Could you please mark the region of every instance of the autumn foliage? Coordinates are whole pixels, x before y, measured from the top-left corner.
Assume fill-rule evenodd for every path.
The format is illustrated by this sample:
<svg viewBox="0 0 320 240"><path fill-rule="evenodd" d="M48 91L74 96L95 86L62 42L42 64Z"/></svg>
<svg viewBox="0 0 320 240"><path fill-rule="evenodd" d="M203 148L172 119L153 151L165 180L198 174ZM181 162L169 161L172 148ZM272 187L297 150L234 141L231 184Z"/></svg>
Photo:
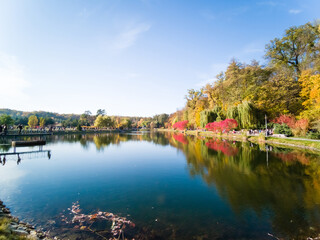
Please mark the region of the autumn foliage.
<svg viewBox="0 0 320 240"><path fill-rule="evenodd" d="M295 117L292 115L280 115L280 116L273 120L271 121L278 124L285 124L289 126L290 128L294 128L295 124Z"/></svg>
<svg viewBox="0 0 320 240"><path fill-rule="evenodd" d="M292 115L282 115L272 121L273 122L279 124L285 124L289 126L295 136L305 136L309 126L309 121L306 119L304 119L296 120L294 116Z"/></svg>
<svg viewBox="0 0 320 240"><path fill-rule="evenodd" d="M305 136L308 128L309 126L309 121L306 119L301 119L297 121L296 121L295 125L293 130L292 130L295 135L298 135Z"/></svg>
<svg viewBox="0 0 320 240"><path fill-rule="evenodd" d="M228 131L218 121L227 118L236 120L240 129L264 129L266 114L269 120L278 117L275 122L284 127L290 128L290 133L305 135L309 129L306 125L310 126L310 133L320 136L320 60L319 55L320 23L307 23L300 26L293 26L285 30L285 34L270 41L266 46L265 58L267 59L267 64L261 66L256 60L248 64L232 60L225 70L217 76L217 81L211 82L199 90L189 89L187 93L185 106L172 115L171 120L184 119L189 120L189 126L193 128L206 128L211 131ZM308 119L302 121L298 122L296 119Z"/></svg>
<svg viewBox="0 0 320 240"><path fill-rule="evenodd" d="M210 131L217 132L228 132L233 129L237 127L238 125L237 121L233 119L225 119L225 120L217 122L208 123L208 124L204 127Z"/></svg>
<svg viewBox="0 0 320 240"><path fill-rule="evenodd" d="M320 111L320 74L313 74L311 69L303 71L299 79L301 90L300 94L302 98L305 101L301 104L305 107L304 111L300 114L301 117L306 118L312 121L318 120L319 119Z"/></svg>
<svg viewBox="0 0 320 240"><path fill-rule="evenodd" d="M183 130L186 129L187 125L188 125L189 121L185 120L185 121L176 122L172 127L175 129Z"/></svg>

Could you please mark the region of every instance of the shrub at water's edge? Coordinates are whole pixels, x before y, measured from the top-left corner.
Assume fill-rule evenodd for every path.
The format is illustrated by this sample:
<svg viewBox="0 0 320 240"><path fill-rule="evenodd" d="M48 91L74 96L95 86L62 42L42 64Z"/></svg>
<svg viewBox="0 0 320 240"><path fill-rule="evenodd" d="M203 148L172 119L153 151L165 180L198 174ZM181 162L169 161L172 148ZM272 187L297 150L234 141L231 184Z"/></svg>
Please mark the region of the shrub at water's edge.
<svg viewBox="0 0 320 240"><path fill-rule="evenodd" d="M173 129L185 130L187 127L188 123L187 119L186 121L184 121L176 122L174 125L173 123L173 127L172 125Z"/></svg>

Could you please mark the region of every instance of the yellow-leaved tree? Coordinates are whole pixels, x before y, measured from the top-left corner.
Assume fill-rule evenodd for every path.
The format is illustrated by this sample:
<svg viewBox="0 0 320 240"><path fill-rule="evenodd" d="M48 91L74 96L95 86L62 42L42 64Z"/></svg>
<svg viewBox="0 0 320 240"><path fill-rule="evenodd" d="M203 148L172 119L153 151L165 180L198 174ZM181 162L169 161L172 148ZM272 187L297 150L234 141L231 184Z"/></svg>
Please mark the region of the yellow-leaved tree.
<svg viewBox="0 0 320 240"><path fill-rule="evenodd" d="M301 117L306 118L310 121L313 122L319 120L320 116L320 74L313 74L311 70L304 70L306 71L302 71L302 73L299 79L299 82L301 86L301 92L300 92L302 99L303 97L304 102L302 103L304 107L304 111L300 114Z"/></svg>
<svg viewBox="0 0 320 240"><path fill-rule="evenodd" d="M44 127L46 122L45 119L46 118L41 117L39 122L39 126L43 128Z"/></svg>
<svg viewBox="0 0 320 240"><path fill-rule="evenodd" d="M33 115L31 115L28 120L28 125L32 128L36 127L38 124L38 120L37 116Z"/></svg>

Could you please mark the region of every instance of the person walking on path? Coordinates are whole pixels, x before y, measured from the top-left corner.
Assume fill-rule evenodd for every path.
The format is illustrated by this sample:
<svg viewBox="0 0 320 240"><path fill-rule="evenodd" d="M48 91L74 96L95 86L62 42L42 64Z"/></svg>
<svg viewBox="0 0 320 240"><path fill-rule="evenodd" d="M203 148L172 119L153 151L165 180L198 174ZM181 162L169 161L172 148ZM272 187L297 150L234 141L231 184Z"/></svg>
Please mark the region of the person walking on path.
<svg viewBox="0 0 320 240"><path fill-rule="evenodd" d="M3 129L4 135L7 135L8 128L7 125L4 125Z"/></svg>
<svg viewBox="0 0 320 240"><path fill-rule="evenodd" d="M17 128L19 129L19 133L20 135L22 131L22 127L23 128L21 124L19 124Z"/></svg>

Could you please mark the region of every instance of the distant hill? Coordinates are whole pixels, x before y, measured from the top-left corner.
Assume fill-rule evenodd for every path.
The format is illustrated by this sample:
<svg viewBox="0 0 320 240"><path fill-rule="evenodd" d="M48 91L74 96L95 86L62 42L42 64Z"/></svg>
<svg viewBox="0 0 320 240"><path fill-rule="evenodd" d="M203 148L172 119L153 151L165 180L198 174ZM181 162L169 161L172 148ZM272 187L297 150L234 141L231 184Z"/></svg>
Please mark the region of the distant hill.
<svg viewBox="0 0 320 240"><path fill-rule="evenodd" d="M12 110L13 109L8 109L2 108L4 109L0 109L0 115L5 114L9 115L13 118L28 117L32 115L36 115L39 119L40 117L47 118L51 118L55 120L57 122L62 122L63 120L72 119L80 119L80 115L76 114L62 114L50 112L42 111L35 111L31 112Z"/></svg>

